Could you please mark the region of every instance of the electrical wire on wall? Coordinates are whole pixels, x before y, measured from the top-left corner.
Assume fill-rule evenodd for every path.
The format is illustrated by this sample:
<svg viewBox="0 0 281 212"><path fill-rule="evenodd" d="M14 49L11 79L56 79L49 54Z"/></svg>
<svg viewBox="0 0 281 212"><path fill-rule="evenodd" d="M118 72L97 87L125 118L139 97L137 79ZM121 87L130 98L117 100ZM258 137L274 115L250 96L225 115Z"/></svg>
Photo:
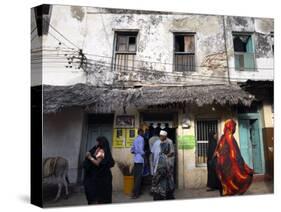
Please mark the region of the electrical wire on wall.
<svg viewBox="0 0 281 212"><path fill-rule="evenodd" d="M163 75L177 78L180 77L189 77L191 80L196 79L203 81L213 79L222 82L230 82L229 73L229 69L235 70L235 67L229 67L227 58L226 61L228 65L216 67L208 65L201 65L197 66L193 65L187 65L194 69L194 71L187 72L169 72L150 67L158 65L171 66L171 71L175 65L173 63L135 59L134 60L128 59L126 60L127 62L132 61L141 63L150 68L131 66L125 66L117 64L113 62L115 58L110 56L93 54L89 53L85 53L73 42L56 29L53 25L51 25L48 21L44 20L57 34L74 47L75 48L70 47L64 42L56 36L53 33L49 32L50 36L57 40L59 47L52 47L49 49L36 50L41 54L36 56L35 57L36 51L34 48L32 51L32 65L40 64L39 65L43 64L49 66L47 67L55 66L55 64L64 64L62 60L64 60L67 58L55 58L62 55L58 53L56 54L48 54L51 52L64 52L64 57L68 56L66 62L66 68L73 68L72 64L77 65L79 70L82 66L87 73L94 73L95 69L91 70L92 66L98 66L103 69L108 71L112 71L114 67L118 71L125 74L134 72L139 73L156 75L163 74ZM198 74L195 70L198 70L198 68L205 68L219 71L223 72L228 71L228 76L214 75L206 75ZM256 70L273 70L272 67L256 67L252 68L247 68L247 70L252 70L254 75ZM232 81L247 80L250 78L236 77L231 77ZM66 47L64 50L61 46L62 45ZM31 33L32 34L36 28L34 28ZM97 59L93 59L90 57L99 58ZM109 60L111 62L103 61L105 60ZM84 38L83 45L84 45L85 40ZM254 78L258 81L260 79ZM73 58L70 61L69 58Z"/></svg>

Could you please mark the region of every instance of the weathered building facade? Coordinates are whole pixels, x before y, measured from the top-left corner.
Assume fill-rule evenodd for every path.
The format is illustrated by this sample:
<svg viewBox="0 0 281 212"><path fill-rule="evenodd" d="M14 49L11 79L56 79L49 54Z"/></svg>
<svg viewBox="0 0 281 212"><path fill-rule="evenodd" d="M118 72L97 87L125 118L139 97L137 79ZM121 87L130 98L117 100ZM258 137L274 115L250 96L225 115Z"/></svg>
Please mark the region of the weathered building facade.
<svg viewBox="0 0 281 212"><path fill-rule="evenodd" d="M43 157L62 156L70 161L70 182L80 184L83 178L81 166L85 153L94 142L94 138L101 134L109 137L114 158L118 161L133 161L128 147L133 138L135 130L140 127L160 124L163 128L167 123L176 148L176 182L178 188L194 188L206 186L207 171L206 166L206 151L208 143L208 132L212 130L222 134L224 121L232 117L238 124L235 136L240 145L244 158L255 170L258 175L266 173L264 154L264 135L261 129L273 128L273 98L264 98L266 94L257 99L251 90L241 89L240 85L245 85L248 80L263 82L273 82L273 20L266 18L237 17L166 12L111 9L73 6L53 5L46 9L38 8L31 11L32 29L34 36L32 40L32 86L43 85L44 120L43 125ZM122 189L123 179L118 167L113 167L113 185L115 190ZM37 35L38 23L43 25L43 31ZM254 148L246 137L255 140ZM126 125L121 123L122 119L127 118ZM42 79L39 73L42 68Z"/></svg>

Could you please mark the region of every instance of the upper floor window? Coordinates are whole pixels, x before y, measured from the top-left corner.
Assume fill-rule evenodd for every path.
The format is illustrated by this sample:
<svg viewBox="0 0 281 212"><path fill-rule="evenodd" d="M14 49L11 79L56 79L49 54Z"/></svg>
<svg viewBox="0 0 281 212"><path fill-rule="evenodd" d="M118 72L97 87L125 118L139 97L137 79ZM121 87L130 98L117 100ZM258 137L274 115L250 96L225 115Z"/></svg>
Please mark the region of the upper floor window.
<svg viewBox="0 0 281 212"><path fill-rule="evenodd" d="M177 71L194 71L195 69L195 47L194 34L175 34L174 37L174 70Z"/></svg>
<svg viewBox="0 0 281 212"><path fill-rule="evenodd" d="M119 32L121 33L117 33L116 46L116 52L121 53L135 53L136 51L136 44L137 33L135 32Z"/></svg>
<svg viewBox="0 0 281 212"><path fill-rule="evenodd" d="M242 34L234 33L233 36L234 53L235 59L235 68L236 70L245 71L253 71L255 70L255 66L254 51L252 35L250 34Z"/></svg>
<svg viewBox="0 0 281 212"><path fill-rule="evenodd" d="M116 32L115 37L116 35L115 44L115 55L114 69L120 71L125 71L123 72L129 71L134 69L135 63L135 57L137 49L137 38L138 32L134 31L135 32Z"/></svg>

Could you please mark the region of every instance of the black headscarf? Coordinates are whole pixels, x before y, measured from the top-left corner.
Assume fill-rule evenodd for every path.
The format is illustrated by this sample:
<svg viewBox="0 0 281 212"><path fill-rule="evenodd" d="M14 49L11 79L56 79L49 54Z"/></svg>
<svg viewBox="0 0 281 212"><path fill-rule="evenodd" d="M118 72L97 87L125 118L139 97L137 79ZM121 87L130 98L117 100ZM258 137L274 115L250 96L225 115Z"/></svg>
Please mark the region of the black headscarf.
<svg viewBox="0 0 281 212"><path fill-rule="evenodd" d="M96 139L98 143L96 148L99 147L103 149L104 150L104 154L105 156L103 160L101 162L102 165L105 165L111 168L112 167L113 167L115 163L112 156L109 145L109 143L106 137L102 136L100 136Z"/></svg>

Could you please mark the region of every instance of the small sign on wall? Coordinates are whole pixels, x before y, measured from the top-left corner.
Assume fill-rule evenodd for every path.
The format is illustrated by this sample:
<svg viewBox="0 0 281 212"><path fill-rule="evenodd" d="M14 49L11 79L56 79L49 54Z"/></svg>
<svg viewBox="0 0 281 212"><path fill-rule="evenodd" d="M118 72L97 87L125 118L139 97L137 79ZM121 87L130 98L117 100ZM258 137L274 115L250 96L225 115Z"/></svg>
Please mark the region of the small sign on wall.
<svg viewBox="0 0 281 212"><path fill-rule="evenodd" d="M194 149L195 147L195 136L193 135L182 135L184 136L179 136L177 137L178 145L178 149Z"/></svg>
<svg viewBox="0 0 281 212"><path fill-rule="evenodd" d="M137 129L133 128L135 129L126 129L126 147L131 147L135 138L137 137Z"/></svg>
<svg viewBox="0 0 281 212"><path fill-rule="evenodd" d="M113 137L113 142L112 147L116 148L120 148L125 146L126 135L125 134L125 129L120 128L116 128L115 130L114 128Z"/></svg>
<svg viewBox="0 0 281 212"><path fill-rule="evenodd" d="M119 128L115 128L113 134L113 145L111 145L115 148L130 148L132 145L134 140L137 136L137 129L133 128L131 129Z"/></svg>
<svg viewBox="0 0 281 212"><path fill-rule="evenodd" d="M118 128L134 128L135 124L135 116L133 115L117 115L115 121L115 127Z"/></svg>

